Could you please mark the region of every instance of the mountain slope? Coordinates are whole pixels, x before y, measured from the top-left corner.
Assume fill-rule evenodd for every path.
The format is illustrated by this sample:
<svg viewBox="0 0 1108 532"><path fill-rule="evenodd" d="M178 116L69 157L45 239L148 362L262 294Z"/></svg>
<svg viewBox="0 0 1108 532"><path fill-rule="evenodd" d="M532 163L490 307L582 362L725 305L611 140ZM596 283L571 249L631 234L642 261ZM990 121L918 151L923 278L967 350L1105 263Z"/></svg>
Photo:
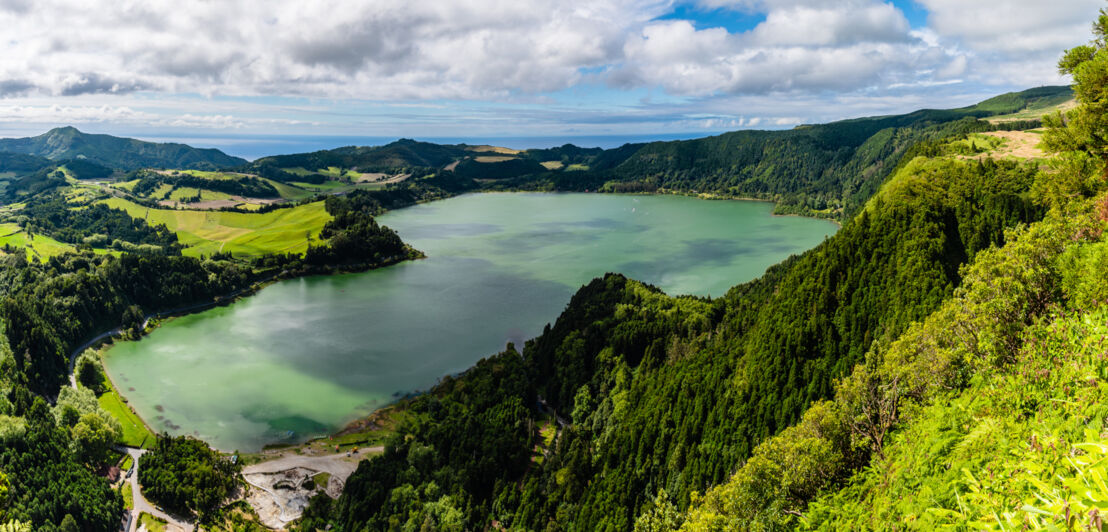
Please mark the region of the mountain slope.
<svg viewBox="0 0 1108 532"><path fill-rule="evenodd" d="M966 108L946 110L922 110L907 114L854 119L817 125L802 126L786 131L739 131L695 140L652 143L644 146L615 168L616 180L649 180L658 187L684 191L711 192L776 200L782 203L786 212L832 211L839 218L847 217L860 207L886 178L909 146L935 136L929 133L941 129L943 125L965 119L975 119L1032 109L1073 97L1070 87L1042 87L998 96Z"/></svg>
<svg viewBox="0 0 1108 532"><path fill-rule="evenodd" d="M1036 165L943 158L906 163L897 174L896 185L883 188L871 205L821 246L770 269L763 278L734 288L721 299L674 298L615 274L596 280L579 291L556 322L524 347L521 356L510 350L427 395L412 407L414 420L380 457L349 478L344 496L335 503L319 500L306 515L301 530L321 529L330 524L341 530L388 528L388 523L435 523L443 515L461 515L466 528L482 529L493 521L512 529L629 530L659 495L681 510L693 502L693 494L726 479L759 442L800 420L808 405L831 396L836 380L848 374L875 342L889 341L942 305L962 281L959 267L993 244L1004 242L1004 228L1037 219L1043 211L1026 197L1039 173ZM538 455L530 453L538 440L524 428L553 422L547 416L511 405L532 403L540 398L569 422ZM471 456L490 456L489 463L466 461ZM488 393L501 393L504 401L489 400Z"/></svg>
<svg viewBox="0 0 1108 532"><path fill-rule="evenodd" d="M11 139L0 139L0 152L10 152L37 156L56 161L84 159L107 167L128 171L143 168L217 169L237 166L247 163L244 159L227 155L218 149L200 149L177 143L155 143L100 134L86 134L72 127L54 128L40 136Z"/></svg>

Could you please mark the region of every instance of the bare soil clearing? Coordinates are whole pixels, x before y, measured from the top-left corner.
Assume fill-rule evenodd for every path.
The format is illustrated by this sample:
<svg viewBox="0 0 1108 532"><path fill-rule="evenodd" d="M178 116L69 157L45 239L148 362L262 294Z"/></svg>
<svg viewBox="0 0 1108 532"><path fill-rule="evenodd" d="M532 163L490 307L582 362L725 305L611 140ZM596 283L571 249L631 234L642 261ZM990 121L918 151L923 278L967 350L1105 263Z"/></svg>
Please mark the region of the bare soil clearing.
<svg viewBox="0 0 1108 532"><path fill-rule="evenodd" d="M991 152L978 155L974 158L991 157L1014 157L1023 159L1044 158L1048 156L1037 146L1042 139L1040 135L1027 131L996 131L983 133L985 135L1000 138L1005 141L1003 145Z"/></svg>
<svg viewBox="0 0 1108 532"><path fill-rule="evenodd" d="M384 446L363 449L355 454L304 455L288 452L276 459L244 467L242 476L251 487L246 499L266 526L277 529L300 517L312 496L322 492L335 499L341 495L346 480L357 468L359 462L384 451ZM320 478L319 473L328 473L326 485L317 484L314 479Z"/></svg>

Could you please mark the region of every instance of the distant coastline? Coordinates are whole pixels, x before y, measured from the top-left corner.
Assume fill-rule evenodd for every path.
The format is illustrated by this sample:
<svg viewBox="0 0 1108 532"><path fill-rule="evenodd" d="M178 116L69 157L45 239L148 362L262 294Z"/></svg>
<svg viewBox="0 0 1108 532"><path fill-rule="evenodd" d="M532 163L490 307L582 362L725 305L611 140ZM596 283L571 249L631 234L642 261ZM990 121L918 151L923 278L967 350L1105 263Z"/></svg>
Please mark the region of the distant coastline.
<svg viewBox="0 0 1108 532"><path fill-rule="evenodd" d="M351 136L295 135L173 135L153 133L127 135L144 140L156 142L180 142L199 148L217 148L228 154L251 160L266 156L311 152L353 145L362 146L375 146L387 144L397 140L400 136ZM628 143L646 143L658 141L690 140L724 133L724 131L699 131L683 133L635 135L604 135L509 137L413 137L417 140L441 144L493 145L515 149L542 149L571 144L581 147L615 148Z"/></svg>

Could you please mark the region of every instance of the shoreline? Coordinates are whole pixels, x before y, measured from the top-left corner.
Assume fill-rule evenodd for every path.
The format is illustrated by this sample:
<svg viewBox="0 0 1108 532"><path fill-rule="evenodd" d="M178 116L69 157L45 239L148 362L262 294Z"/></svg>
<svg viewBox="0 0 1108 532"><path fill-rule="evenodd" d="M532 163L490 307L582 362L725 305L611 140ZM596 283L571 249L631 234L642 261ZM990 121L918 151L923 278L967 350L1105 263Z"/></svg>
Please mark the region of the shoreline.
<svg viewBox="0 0 1108 532"><path fill-rule="evenodd" d="M140 337L124 341L137 341L156 330L165 321L232 304L255 294L264 288L282 281L315 277L354 274L392 266L404 262L426 258L425 254L411 248L418 256L387 261L369 268L356 268L330 267L325 271L279 272L212 301L150 314L144 317L143 331ZM678 191L666 189L660 189L652 192L637 192L506 190L473 191L415 203L379 213L375 216L405 208L468 195L487 194L586 194L640 196L680 196L709 201L747 201L778 204L775 200ZM272 451L282 452L309 446L313 443L343 435L354 425L372 419L380 413L392 409L412 396L423 392L413 392L374 409L368 413L355 414L341 429L331 433L313 437L298 443L287 443L275 442L264 444L254 455ZM99 348L114 341L122 333L119 327L99 334L70 355L70 380L75 379L74 367L76 360L87 348ZM141 422L156 435L160 434L131 406L125 394L117 388L107 369L106 349L98 349L102 369L116 392ZM797 217L832 222L841 229L842 223L834 219L800 214L777 214L770 211L772 217Z"/></svg>

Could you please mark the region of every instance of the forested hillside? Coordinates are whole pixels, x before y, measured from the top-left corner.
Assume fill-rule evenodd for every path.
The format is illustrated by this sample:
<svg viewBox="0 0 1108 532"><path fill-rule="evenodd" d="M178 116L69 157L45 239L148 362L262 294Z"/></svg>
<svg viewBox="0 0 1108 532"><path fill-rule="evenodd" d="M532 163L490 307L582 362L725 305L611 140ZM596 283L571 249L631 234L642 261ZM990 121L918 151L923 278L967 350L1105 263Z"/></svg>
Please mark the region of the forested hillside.
<svg viewBox="0 0 1108 532"><path fill-rule="evenodd" d="M566 145L548 149L512 150L482 146L442 145L404 139L379 147L347 147L308 153L261 158L241 170L284 182L305 181L321 183L333 172L454 175L459 178L479 180L485 190L516 190L654 192L665 191L721 197L765 198L777 202L777 214L802 214L847 220L877 189L905 157L917 156L919 144L960 134L998 129L1025 129L1039 124L1036 120L991 124L977 119L1048 108L1073 97L1069 87L1042 87L998 96L969 107L945 110L922 110L907 114L853 119L826 124L806 125L783 131L740 131L694 140L630 144L607 150Z"/></svg>
<svg viewBox="0 0 1108 532"><path fill-rule="evenodd" d="M378 458L359 467L338 502L318 496L299 524L299 530L387 528L562 530L931 529L943 526L978 528L1101 528L1107 466L1104 413L1105 258L1108 200L1105 196L1103 81L1108 15L1097 24L1099 42L1070 52L1061 67L1076 78L1079 109L1048 119L1044 146L1059 155L1046 166L1039 160L999 160L966 149L966 135L979 124L968 118L962 130L940 127L899 147L865 136L868 125L854 123L858 137L904 155L872 198L861 192L842 231L816 248L770 269L763 278L734 288L721 299L674 298L614 273L581 288L555 323L517 353L513 347L442 384L411 407L416 415ZM641 161L665 174L676 159L690 169L719 167L712 154L769 144L746 132L688 149L671 144ZM783 144L798 168L836 168L833 155L808 162L796 154L837 145L817 131L791 131ZM1007 96L958 113L1010 109ZM833 170L808 174L842 185ZM1059 97L1044 91L1044 106Z"/></svg>
<svg viewBox="0 0 1108 532"><path fill-rule="evenodd" d="M510 351L481 366L498 370L496 382L514 382L510 397L525 407L540 399L568 420L540 462L530 453L537 440L530 428L545 422L543 417L523 407L505 412L503 402L489 402L488 393L470 393L470 380L483 382L485 372L477 370L439 388L416 409L426 414L409 428L411 436L351 478L346 495L333 505L321 500L301 528L308 530L331 523L345 530L435 519L447 509L458 513L469 528L493 522L520 529L569 528L595 530L627 530L662 490L677 508L686 508L692 494L724 480L762 440L795 423L810 404L833 395L835 381L849 373L875 341L892 339L938 308L961 283L960 267L994 244L1004 244L1004 229L1040 219L1045 209L1029 193L1041 175L1037 165L987 159L970 161L939 153L945 148L935 145L936 157L907 161L866 208L823 245L771 269L764 278L735 288L721 300L675 299L615 274L582 288L553 326L523 348L522 358ZM468 430L477 456L494 455L508 462L479 468L457 460L456 424L474 416L489 428Z"/></svg>

